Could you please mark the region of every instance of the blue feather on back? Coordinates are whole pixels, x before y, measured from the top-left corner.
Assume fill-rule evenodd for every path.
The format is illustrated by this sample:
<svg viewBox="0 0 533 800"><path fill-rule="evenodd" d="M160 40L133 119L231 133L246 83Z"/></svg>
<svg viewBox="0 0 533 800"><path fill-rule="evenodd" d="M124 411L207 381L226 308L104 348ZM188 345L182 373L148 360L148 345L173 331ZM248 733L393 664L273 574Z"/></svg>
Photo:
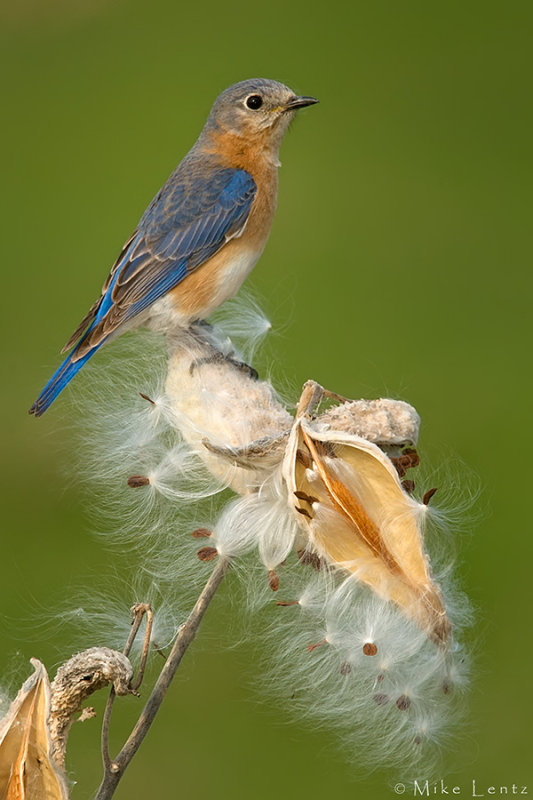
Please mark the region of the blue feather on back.
<svg viewBox="0 0 533 800"><path fill-rule="evenodd" d="M257 191L256 185L250 174L243 170L221 167L204 160L202 169L192 175L187 157L174 172L143 215L136 232L113 268L89 328L83 334L73 350L49 381L29 411L39 417L90 358L122 324L132 319L174 288L192 271L199 267L215 254L231 236L237 235L245 225Z"/></svg>

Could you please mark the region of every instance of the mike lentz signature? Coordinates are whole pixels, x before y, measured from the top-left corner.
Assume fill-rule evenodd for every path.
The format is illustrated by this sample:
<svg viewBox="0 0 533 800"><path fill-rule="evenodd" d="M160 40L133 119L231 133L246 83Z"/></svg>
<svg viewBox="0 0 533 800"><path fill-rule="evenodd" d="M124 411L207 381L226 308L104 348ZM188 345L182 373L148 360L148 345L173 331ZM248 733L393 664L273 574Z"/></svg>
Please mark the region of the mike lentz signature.
<svg viewBox="0 0 533 800"><path fill-rule="evenodd" d="M509 795L529 795L527 785L512 784L496 785L483 784L473 779L471 784L459 785L451 785L442 779L437 782L415 780L411 783L397 783L394 787L394 792L399 795L404 794L415 797L430 797L451 795L476 798L491 797L501 797Z"/></svg>

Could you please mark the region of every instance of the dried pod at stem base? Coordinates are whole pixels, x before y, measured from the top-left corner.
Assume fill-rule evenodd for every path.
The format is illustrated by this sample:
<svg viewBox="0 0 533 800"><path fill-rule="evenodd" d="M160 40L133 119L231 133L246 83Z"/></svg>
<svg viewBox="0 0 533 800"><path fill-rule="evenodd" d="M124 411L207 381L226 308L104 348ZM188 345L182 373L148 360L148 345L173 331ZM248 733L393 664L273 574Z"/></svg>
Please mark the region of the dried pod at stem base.
<svg viewBox="0 0 533 800"><path fill-rule="evenodd" d="M0 797L12 800L68 800L68 792L64 778L52 757L52 742L49 729L48 720L50 705L50 683L44 666L36 659L31 660L36 671L23 685L4 718L0 722Z"/></svg>
<svg viewBox="0 0 533 800"><path fill-rule="evenodd" d="M309 417L303 399L290 436L283 468L291 508L300 526L306 533L312 546L326 563L349 572L386 600L394 602L406 615L417 622L434 641L444 645L450 638L450 627L438 585L433 580L421 530L421 506L406 493L391 461L378 446L354 434L329 429Z"/></svg>

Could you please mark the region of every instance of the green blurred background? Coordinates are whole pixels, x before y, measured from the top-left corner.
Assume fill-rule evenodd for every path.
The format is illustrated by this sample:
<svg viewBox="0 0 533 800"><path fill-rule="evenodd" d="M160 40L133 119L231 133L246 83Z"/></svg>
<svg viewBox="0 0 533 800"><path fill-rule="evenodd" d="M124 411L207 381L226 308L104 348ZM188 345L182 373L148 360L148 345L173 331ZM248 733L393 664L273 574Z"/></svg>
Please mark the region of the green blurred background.
<svg viewBox="0 0 533 800"><path fill-rule="evenodd" d="M530 347L531 157L531 43L533 8L530 2L387 2L224 4L210 0L201 6L162 0L20 0L1 7L3 211L2 505L2 683L15 685L29 670L28 657L39 656L52 671L72 647L68 629L32 633L28 618L68 599L68 586L108 570L112 557L90 533L91 521L83 512L86 494L68 474L73 462L75 410L67 392L41 421L28 417L27 409L59 360L59 349L97 295L107 271L149 200L194 140L217 93L231 83L252 76L274 77L322 102L301 115L283 145L278 211L268 248L249 282L282 332L266 348L277 374L295 387L310 377L350 397L390 395L411 401L423 417L422 450L431 466L464 461L482 487L481 518L472 535L460 534L459 574L477 609L471 725L447 761L443 776L470 796L473 777L481 788L531 782L531 536L529 520ZM254 690L254 656L246 644L228 650L230 635L216 626L229 595L222 592L151 733L120 786L117 797L257 798L392 797L386 773L357 774L335 753L335 736L285 721L283 709L260 704ZM100 776L96 723L87 722L71 734L70 766L77 781L73 798L89 798ZM136 700L126 700L115 716L117 735L132 721Z"/></svg>

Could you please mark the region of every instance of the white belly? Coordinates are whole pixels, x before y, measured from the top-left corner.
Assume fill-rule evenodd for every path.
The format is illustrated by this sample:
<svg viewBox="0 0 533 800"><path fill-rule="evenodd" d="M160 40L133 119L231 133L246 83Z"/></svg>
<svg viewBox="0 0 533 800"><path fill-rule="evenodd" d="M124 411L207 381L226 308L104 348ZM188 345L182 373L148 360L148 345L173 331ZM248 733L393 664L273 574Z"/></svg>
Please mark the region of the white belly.
<svg viewBox="0 0 533 800"><path fill-rule="evenodd" d="M257 262L262 252L254 252L247 250L242 251L227 262L219 273L220 277L212 296L212 301L207 305L203 316L208 316L217 308L228 299L234 296L239 290L242 284Z"/></svg>
<svg viewBox="0 0 533 800"><path fill-rule="evenodd" d="M187 327L193 320L206 318L228 299L236 294L244 281L257 262L262 251L254 251L240 248L221 263L213 274L208 275L209 265L203 274L210 285L204 304L195 304L190 308L179 302L179 285L171 296L167 295L156 301L136 324L146 325L152 329L164 332L175 326ZM190 275L196 279L201 279L204 267L202 265ZM182 284L184 288L189 279L185 278Z"/></svg>

